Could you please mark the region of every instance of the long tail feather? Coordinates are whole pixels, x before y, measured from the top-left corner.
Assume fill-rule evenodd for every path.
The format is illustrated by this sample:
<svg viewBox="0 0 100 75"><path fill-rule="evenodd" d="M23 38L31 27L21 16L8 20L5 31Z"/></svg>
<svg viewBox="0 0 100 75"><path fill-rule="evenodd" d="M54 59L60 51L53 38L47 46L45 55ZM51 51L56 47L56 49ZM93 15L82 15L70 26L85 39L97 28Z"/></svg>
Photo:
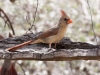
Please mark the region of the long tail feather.
<svg viewBox="0 0 100 75"><path fill-rule="evenodd" d="M20 48L22 48L22 47L27 45L35 41L32 40L30 40L21 44L19 44L13 47L8 48L7 50L10 51L14 51Z"/></svg>

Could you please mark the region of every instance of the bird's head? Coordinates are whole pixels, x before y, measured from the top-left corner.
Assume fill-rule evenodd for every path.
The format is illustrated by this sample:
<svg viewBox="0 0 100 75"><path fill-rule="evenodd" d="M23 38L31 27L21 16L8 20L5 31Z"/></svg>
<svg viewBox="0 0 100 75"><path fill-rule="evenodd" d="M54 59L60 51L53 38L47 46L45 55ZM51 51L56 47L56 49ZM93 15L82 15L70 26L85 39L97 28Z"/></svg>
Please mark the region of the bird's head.
<svg viewBox="0 0 100 75"><path fill-rule="evenodd" d="M60 22L59 26L63 26L64 27L69 24L73 22L72 21L66 13L62 10L60 10L61 14L61 19L60 17L59 24Z"/></svg>

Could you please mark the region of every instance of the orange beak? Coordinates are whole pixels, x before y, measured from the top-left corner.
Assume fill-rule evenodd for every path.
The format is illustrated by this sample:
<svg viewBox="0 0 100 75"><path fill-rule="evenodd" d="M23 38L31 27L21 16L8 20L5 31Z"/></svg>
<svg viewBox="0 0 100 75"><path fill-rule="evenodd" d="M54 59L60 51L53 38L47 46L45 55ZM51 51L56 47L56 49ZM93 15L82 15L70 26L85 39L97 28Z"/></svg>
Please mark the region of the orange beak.
<svg viewBox="0 0 100 75"><path fill-rule="evenodd" d="M71 19L66 22L69 24L73 22L73 21Z"/></svg>

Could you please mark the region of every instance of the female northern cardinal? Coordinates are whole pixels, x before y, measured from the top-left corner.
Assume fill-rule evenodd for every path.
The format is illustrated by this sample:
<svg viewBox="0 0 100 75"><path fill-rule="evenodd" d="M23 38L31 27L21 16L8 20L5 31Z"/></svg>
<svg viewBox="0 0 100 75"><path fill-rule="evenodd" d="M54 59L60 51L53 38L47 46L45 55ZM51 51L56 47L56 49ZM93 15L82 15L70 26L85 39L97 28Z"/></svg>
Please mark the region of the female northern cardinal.
<svg viewBox="0 0 100 75"><path fill-rule="evenodd" d="M54 43L58 43L64 36L65 35L68 24L72 23L72 21L66 13L62 10L61 11L61 15L62 15L60 19L57 27L55 28L53 28L43 33L39 36L38 37L38 38L34 40L35 39L31 40L30 40L21 44L15 46L7 49L7 50L12 51L13 51L24 46L30 44L31 43L35 44L33 43L41 43L39 42L48 43L49 44L49 48L51 48L51 44Z"/></svg>
<svg viewBox="0 0 100 75"><path fill-rule="evenodd" d="M11 60L7 59L5 59L4 63L0 71L0 75L18 75L15 69L15 62L13 63L11 63Z"/></svg>

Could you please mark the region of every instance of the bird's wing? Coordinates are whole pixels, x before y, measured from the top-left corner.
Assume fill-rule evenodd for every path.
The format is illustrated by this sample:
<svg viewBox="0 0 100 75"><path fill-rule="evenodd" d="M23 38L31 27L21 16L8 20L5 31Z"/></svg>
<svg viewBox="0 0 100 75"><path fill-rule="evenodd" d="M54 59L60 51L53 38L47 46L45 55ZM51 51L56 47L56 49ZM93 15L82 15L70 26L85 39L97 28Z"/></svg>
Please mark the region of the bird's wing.
<svg viewBox="0 0 100 75"><path fill-rule="evenodd" d="M53 28L49 30L48 30L40 35L39 37L42 38L46 38L50 36L56 35L58 32L59 28L57 27L58 28Z"/></svg>

